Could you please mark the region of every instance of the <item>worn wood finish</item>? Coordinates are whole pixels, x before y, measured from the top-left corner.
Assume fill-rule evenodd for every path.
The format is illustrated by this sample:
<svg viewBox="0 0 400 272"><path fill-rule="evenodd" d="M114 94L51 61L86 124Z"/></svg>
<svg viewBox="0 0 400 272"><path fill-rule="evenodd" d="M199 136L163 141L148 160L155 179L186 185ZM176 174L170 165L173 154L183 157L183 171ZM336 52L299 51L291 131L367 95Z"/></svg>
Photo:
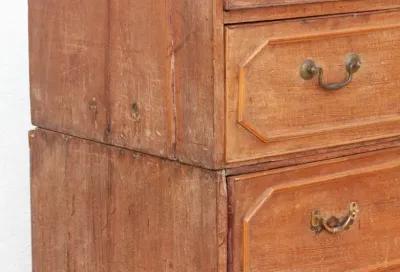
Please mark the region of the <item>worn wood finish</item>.
<svg viewBox="0 0 400 272"><path fill-rule="evenodd" d="M108 0L108 28L103 29L107 36L106 61L107 59L106 73L103 80L106 81L105 97L108 104L109 125L107 138L98 140L116 145L130 148L170 158L174 158L175 131L173 97L172 32L169 22L171 12L169 2L161 6L159 0L140 1L118 0ZM72 103L71 108L76 107ZM73 130L67 132L73 134Z"/></svg>
<svg viewBox="0 0 400 272"><path fill-rule="evenodd" d="M104 139L108 123L107 100L105 93L107 83L105 79L106 67L105 49L108 39L105 30L108 26L107 15L107 0L91 1L67 1L29 0L29 17L30 67L32 116L33 124L50 128L55 130L64 131L93 139Z"/></svg>
<svg viewBox="0 0 400 272"><path fill-rule="evenodd" d="M80 139L42 130L36 130L30 134L32 182L33 250L33 271L38 272L71 271L87 272L116 271L200 271L226 271L226 183L222 172L205 170Z"/></svg>
<svg viewBox="0 0 400 272"><path fill-rule="evenodd" d="M399 178L400 164L400 147L384 151L379 151L345 158L289 168L234 177L229 179L232 234L233 265L231 272L248 271L364 271L397 271L400 267L400 246L398 242L400 230L399 208L400 200ZM360 206L360 213L354 225L348 230L334 235L324 232L318 235L310 230L311 211L319 209L328 215L340 216L346 214L348 204L355 200Z"/></svg>
<svg viewBox="0 0 400 272"><path fill-rule="evenodd" d="M248 22L256 22L282 19L306 17L344 13L361 12L391 9L400 7L400 0L347 0L343 1L327 1L304 4L305 5L294 5L272 6L257 8L243 9L229 10L224 12L224 20L225 24L230 24Z"/></svg>
<svg viewBox="0 0 400 272"><path fill-rule="evenodd" d="M221 167L223 160L223 128L224 73L223 20L222 0L192 1L185 0L161 2L157 0L143 1L109 0L95 1L91 0L77 1L29 0L30 31L30 54L32 119L34 124L44 128L177 160L210 168Z"/></svg>
<svg viewBox="0 0 400 272"><path fill-rule="evenodd" d="M33 123L40 128L30 133L31 158L33 263L33 272L152 272L262 272L266 271L349 272L400 271L400 191L398 174L400 170L400 68L400 0L154 0L140 1L118 0L29 0L31 101ZM356 52L362 59L362 67L348 87L335 92L325 92L318 87L316 79L307 82L300 78L299 69L304 60L311 58L324 68L326 81L335 82L343 79L345 55ZM361 210L356 222L345 232L333 235L325 232L317 235L310 229L311 212L318 208L326 215L344 216L351 201L357 201Z"/></svg>
<svg viewBox="0 0 400 272"><path fill-rule="evenodd" d="M263 15L266 16L280 16L283 14L291 13L291 18L309 16L313 13L316 15L329 14L345 12L362 11L384 9L389 7L394 4L399 5L399 0L319 0L225 0L225 9L230 16L237 16L242 12L250 15L250 17L256 14L260 15L268 9L271 11L275 11L282 14L275 14ZM301 16L297 16L294 14L301 14ZM273 18L278 20L278 17Z"/></svg>
<svg viewBox="0 0 400 272"><path fill-rule="evenodd" d="M30 22L30 55L32 118L35 125L90 139L131 147L155 154L173 157L174 137L172 97L171 36L168 24L170 11L167 5L157 5L157 0L146 1L146 3L120 0L82 1L73 1L29 0ZM149 24L147 18L153 18Z"/></svg>
<svg viewBox="0 0 400 272"><path fill-rule="evenodd" d="M227 27L226 33L227 83L226 97L227 101L226 152L226 162L235 162L255 159L265 156L273 156L394 136L399 134L400 122L398 103L400 101L398 63L400 59L398 48L400 44L400 13L396 11L387 12L367 13L356 16L347 15L288 21L232 26ZM324 91L319 87L316 79L308 81L303 80L299 75L299 68L306 59L313 58L325 71L325 81L336 82L343 80L345 71L344 62L346 56L353 51L362 57L362 66L351 84L343 89L335 92Z"/></svg>
<svg viewBox="0 0 400 272"><path fill-rule="evenodd" d="M239 175L254 172L270 170L279 168L292 166L338 158L358 154L400 146L400 140L397 136L393 138L381 139L372 141L364 142L361 144L348 145L325 149L312 150L312 151L269 158L265 161L263 159L259 160L254 164L244 165L241 163L235 164L225 170L228 176Z"/></svg>
<svg viewBox="0 0 400 272"><path fill-rule="evenodd" d="M249 37L237 51L234 44L228 44L227 77L227 97L225 97L225 64L223 0L191 1L187 0L167 1L161 5L158 0L135 2L124 0L78 1L29 0L32 121L37 126L71 135L119 146L211 169L221 169L242 164L255 164L259 159L310 150L309 140L291 140L291 145L278 142L271 145L262 145L240 129L231 119L236 104L237 73L230 72L236 69L238 61L243 61L242 54L266 37L257 33L263 29L262 25L230 26L227 33L240 33L246 29L255 29L254 37ZM334 19L321 19L313 24L324 22L313 31L306 23L290 21L282 23L282 27L296 32L301 31L307 34L333 30ZM330 9L330 5L304 9L304 13L291 13L294 9L265 12L261 9L252 9L264 14L284 16L273 19L321 14ZM314 149L328 146L353 143L349 134L315 141ZM322 65L329 60L339 66L343 60L335 57L348 49L337 38L340 47L329 47L328 57L322 58ZM356 27L369 19L371 15L364 15L357 18L348 17L342 25L341 29ZM358 1L344 1L343 5L338 5L344 12L362 10ZM378 6L364 4L367 9L389 8L396 6L396 2L375 1ZM278 122L283 128L271 128L272 134L285 136L287 124L292 121L288 117L285 122ZM393 136L393 134L385 131L378 135L371 135L369 129L362 140ZM225 16L225 23L247 21L247 11L243 10L242 17L230 20ZM303 124L296 119L289 130L289 137ZM287 54L283 46L276 45L287 61L298 61ZM335 78L341 76L341 70L335 67L331 75ZM262 69L265 73L277 70L271 65ZM390 45L385 43L387 56L393 57L394 52L388 53ZM365 27L382 25L371 20ZM356 48L364 39L358 39L359 43L352 42L351 47ZM377 35L373 37L383 42L388 38ZM370 53L374 44L370 44L366 49ZM368 75L367 70L363 68L364 80ZM323 2L328 5L343 1ZM257 102L263 103L263 99L256 98ZM279 95L286 102L287 96ZM378 56L372 61L381 61ZM282 109L277 114L285 115ZM232 54L238 58L232 61ZM258 57L261 62L266 57ZM300 102L294 99L290 103ZM280 26L271 28L279 30Z"/></svg>
<svg viewBox="0 0 400 272"><path fill-rule="evenodd" d="M223 167L224 147L223 140L224 134L224 55L224 37L222 0L193 1L187 0L172 1L172 23L174 31L174 51L176 103L177 149L177 158L182 161L214 168L219 168Z"/></svg>
<svg viewBox="0 0 400 272"><path fill-rule="evenodd" d="M337 2L341 0L225 0L225 9L229 10L240 9L247 9L265 7L276 6L297 5L301 4L318 3L333 2ZM344 1L340 1L343 2L348 1L350 0L346 0Z"/></svg>

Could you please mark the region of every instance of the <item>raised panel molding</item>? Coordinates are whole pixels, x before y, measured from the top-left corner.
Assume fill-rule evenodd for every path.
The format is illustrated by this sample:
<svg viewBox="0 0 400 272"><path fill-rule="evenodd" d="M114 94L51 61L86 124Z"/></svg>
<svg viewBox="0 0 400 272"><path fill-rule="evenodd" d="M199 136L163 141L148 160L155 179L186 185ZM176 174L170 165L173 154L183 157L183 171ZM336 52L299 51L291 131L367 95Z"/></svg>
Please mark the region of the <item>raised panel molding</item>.
<svg viewBox="0 0 400 272"><path fill-rule="evenodd" d="M390 25L376 27L362 28L352 28L343 30L317 33L308 35L298 35L286 37L280 37L269 39L261 44L239 67L238 82L239 88L237 118L238 124L261 141L265 143L272 141L276 141L290 138L303 137L310 135L320 134L357 127L370 126L376 124L380 124L387 123L388 125L392 123L398 123L400 120L400 115L381 116L372 120L356 120L350 123L322 127L306 128L293 132L287 131L287 133L279 135L268 135L261 130L250 118L246 118L246 110L249 106L246 103L246 99L248 92L246 89L246 77L248 73L250 64L265 50L269 47L293 43L297 43L332 38L360 35L366 35L372 32L390 30L400 28L400 24L396 24Z"/></svg>
<svg viewBox="0 0 400 272"><path fill-rule="evenodd" d="M251 223L254 218L269 202L273 195L280 193L284 193L293 190L299 190L299 188L303 188L309 186L315 186L318 184L336 183L339 178L348 178L353 176L369 174L375 172L399 167L399 160L395 160L389 162L373 165L369 167L361 167L359 168L331 174L302 179L291 182L273 186L267 189L263 192L260 195L253 203L244 215L242 228L243 232L242 242L243 244L243 258L242 262L243 268L243 272L250 272L250 261L251 255L249 246L250 240ZM358 271L377 272L382 270L380 269L389 267L394 268L400 266L400 260L394 260L396 261L375 266L367 267L357 270Z"/></svg>

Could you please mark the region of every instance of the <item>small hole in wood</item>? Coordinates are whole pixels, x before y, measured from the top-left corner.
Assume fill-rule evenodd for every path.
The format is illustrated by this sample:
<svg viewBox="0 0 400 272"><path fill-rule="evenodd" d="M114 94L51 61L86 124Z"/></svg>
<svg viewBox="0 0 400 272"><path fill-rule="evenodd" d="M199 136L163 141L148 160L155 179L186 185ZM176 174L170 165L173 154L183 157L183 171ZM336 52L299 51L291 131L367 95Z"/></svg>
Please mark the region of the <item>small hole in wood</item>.
<svg viewBox="0 0 400 272"><path fill-rule="evenodd" d="M131 115L132 119L136 122L140 120L139 108L137 103L135 101L131 106Z"/></svg>

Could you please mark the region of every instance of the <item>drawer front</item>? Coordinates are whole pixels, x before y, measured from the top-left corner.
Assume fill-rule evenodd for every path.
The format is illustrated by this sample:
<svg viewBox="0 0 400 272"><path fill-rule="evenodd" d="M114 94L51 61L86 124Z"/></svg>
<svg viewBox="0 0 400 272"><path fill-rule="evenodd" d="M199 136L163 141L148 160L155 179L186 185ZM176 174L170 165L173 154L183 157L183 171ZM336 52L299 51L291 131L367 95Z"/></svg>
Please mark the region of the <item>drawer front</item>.
<svg viewBox="0 0 400 272"><path fill-rule="evenodd" d="M350 1L348 0L344 0L346 1L340 0L225 0L225 9L229 10L255 8L262 7L281 6L299 4L316 3L331 2L335 2L342 1L340 2Z"/></svg>
<svg viewBox="0 0 400 272"><path fill-rule="evenodd" d="M230 179L231 229L233 239L231 242L233 261L231 272L297 271L312 272L332 272L357 271L361 272L382 271L400 271L400 148L360 156L283 170L242 176ZM355 203L351 210L349 203ZM311 223L314 219L314 229Z"/></svg>
<svg viewBox="0 0 400 272"><path fill-rule="evenodd" d="M400 133L400 45L400 11L365 13L356 16L348 15L257 24L227 26L226 31L226 97L227 103L226 146L226 158L228 162L244 161L269 156L273 156L302 151L395 136ZM353 70L351 82L346 86L334 91L323 88L341 86L325 86L331 83L342 83L348 78L349 56L358 56L361 62L359 71ZM315 65L322 68L323 74L320 82L316 73L312 79L306 80L301 77L300 72L302 66L311 59Z"/></svg>

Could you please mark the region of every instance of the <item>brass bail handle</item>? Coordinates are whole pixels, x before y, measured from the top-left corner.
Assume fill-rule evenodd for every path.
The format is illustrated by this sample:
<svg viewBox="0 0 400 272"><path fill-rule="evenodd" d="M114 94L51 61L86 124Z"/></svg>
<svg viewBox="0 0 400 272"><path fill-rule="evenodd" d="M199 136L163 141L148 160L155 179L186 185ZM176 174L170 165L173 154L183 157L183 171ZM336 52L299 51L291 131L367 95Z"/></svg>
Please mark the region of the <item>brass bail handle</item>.
<svg viewBox="0 0 400 272"><path fill-rule="evenodd" d="M361 65L361 59L359 55L352 53L347 56L345 64L346 66L346 75L345 79L341 82L337 83L323 83L323 76L324 70L316 64L313 60L309 59L305 61L302 65L300 69L300 76L305 80L309 80L318 75L318 79L320 87L326 90L338 90L348 85L352 80L354 72L355 73L360 69Z"/></svg>
<svg viewBox="0 0 400 272"><path fill-rule="evenodd" d="M325 230L329 233L334 234L342 232L350 228L350 227L354 222L359 212L359 206L356 202L352 202L349 206L349 210L348 214L340 218L333 216L328 217L324 217L319 210L312 211L311 222L311 228L314 232L319 233Z"/></svg>

